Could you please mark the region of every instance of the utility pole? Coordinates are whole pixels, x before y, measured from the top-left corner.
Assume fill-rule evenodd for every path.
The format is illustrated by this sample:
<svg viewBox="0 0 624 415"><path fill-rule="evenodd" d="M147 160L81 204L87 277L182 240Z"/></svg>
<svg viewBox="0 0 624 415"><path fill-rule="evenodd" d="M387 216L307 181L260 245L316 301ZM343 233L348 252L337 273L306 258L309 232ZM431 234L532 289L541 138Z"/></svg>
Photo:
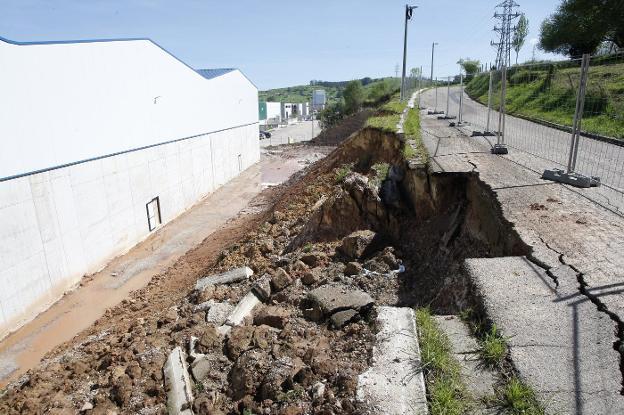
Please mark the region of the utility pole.
<svg viewBox="0 0 624 415"><path fill-rule="evenodd" d="M400 67L398 63L395 66L395 78L398 78L398 75Z"/></svg>
<svg viewBox="0 0 624 415"><path fill-rule="evenodd" d="M412 17L413 11L418 6L410 6L406 4L405 7L405 14L404 33L403 62L401 83L400 98L402 102L405 98L405 92L406 87L405 83L406 71L406 66L407 44L408 22Z"/></svg>

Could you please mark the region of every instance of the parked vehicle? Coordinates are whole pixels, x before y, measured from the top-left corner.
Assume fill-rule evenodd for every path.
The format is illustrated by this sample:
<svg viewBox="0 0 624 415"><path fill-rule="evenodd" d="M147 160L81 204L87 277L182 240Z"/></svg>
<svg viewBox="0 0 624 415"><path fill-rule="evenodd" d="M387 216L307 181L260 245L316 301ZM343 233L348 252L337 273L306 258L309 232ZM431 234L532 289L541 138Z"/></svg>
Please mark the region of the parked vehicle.
<svg viewBox="0 0 624 415"><path fill-rule="evenodd" d="M260 131L259 134L259 138L262 139L270 138L271 137L271 133L267 131Z"/></svg>

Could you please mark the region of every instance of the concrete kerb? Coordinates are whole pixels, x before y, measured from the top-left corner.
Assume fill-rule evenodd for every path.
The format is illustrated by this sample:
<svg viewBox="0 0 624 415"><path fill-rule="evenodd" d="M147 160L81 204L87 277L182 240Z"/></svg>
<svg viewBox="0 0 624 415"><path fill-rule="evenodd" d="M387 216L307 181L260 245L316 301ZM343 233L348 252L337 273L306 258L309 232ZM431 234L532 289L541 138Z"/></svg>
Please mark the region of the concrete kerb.
<svg viewBox="0 0 624 415"><path fill-rule="evenodd" d="M421 365L420 351L416 326L414 309L382 306L378 308L377 321L380 327L373 350L372 366L358 377L357 400L374 413L393 415L413 414L418 415L428 414L425 385Z"/></svg>
<svg viewBox="0 0 624 415"><path fill-rule="evenodd" d="M196 283L195 288L196 291L202 291L207 287L211 285L224 284L241 281L248 278L253 275L253 270L246 266L244 267L236 268L226 272L219 274L213 275L199 279Z"/></svg>
<svg viewBox="0 0 624 415"><path fill-rule="evenodd" d="M186 356L181 347L178 346L171 351L165 364L163 371L167 393L167 407L169 415L194 415L191 407L193 400L192 388L186 360Z"/></svg>

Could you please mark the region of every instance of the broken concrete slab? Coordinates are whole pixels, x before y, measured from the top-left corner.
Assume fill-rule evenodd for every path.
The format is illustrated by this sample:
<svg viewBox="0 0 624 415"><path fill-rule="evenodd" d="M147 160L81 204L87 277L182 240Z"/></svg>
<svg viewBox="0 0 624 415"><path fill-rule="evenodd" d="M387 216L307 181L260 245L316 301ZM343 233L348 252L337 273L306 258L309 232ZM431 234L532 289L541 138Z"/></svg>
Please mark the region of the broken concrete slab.
<svg viewBox="0 0 624 415"><path fill-rule="evenodd" d="M382 306L378 308L377 320L380 330L376 336L376 343L373 349L372 367L358 377L357 399L374 414L399 415L407 414L424 415L428 413L424 379L421 368L420 350L413 309Z"/></svg>
<svg viewBox="0 0 624 415"><path fill-rule="evenodd" d="M235 308L235 306L227 302L223 302L221 303L214 303L208 310L206 314L206 322L216 325L220 325L224 324L228 317L233 311Z"/></svg>
<svg viewBox="0 0 624 415"><path fill-rule="evenodd" d="M257 305L261 303L260 299L256 295L252 290L242 298L231 313L227 318L224 325L232 326L236 326L241 324L247 316L250 316L253 310Z"/></svg>
<svg viewBox="0 0 624 415"><path fill-rule="evenodd" d="M334 313L331 317L331 322L334 328L341 328L353 321L357 320L360 316L358 312L354 310L348 309L350 310L345 310Z"/></svg>
<svg viewBox="0 0 624 415"><path fill-rule="evenodd" d="M171 351L163 369L165 384L167 395L167 407L169 415L193 415L191 407L193 400L192 388L186 361L186 356L181 347L178 346Z"/></svg>
<svg viewBox="0 0 624 415"><path fill-rule="evenodd" d="M248 278L253 274L253 270L246 266L244 267L236 268L226 272L219 274L213 275L199 279L196 283L195 288L196 291L200 291L211 285L226 284L234 282L241 281Z"/></svg>
<svg viewBox="0 0 624 415"><path fill-rule="evenodd" d="M617 340L615 323L580 292L576 274L568 267L555 269L559 286L544 270L523 257L472 259L466 260L464 268L485 308L487 315L499 328L507 339L511 358L521 378L534 389L540 402L546 407L547 413L624 413L624 398L620 394L621 387L620 354L612 347ZM599 402L591 396L600 396Z"/></svg>
<svg viewBox="0 0 624 415"><path fill-rule="evenodd" d="M324 316L330 316L336 312L351 309L357 311L363 311L371 307L374 303L374 299L368 294L362 291L342 284L333 283L324 285L309 292L307 298L314 309L321 312Z"/></svg>

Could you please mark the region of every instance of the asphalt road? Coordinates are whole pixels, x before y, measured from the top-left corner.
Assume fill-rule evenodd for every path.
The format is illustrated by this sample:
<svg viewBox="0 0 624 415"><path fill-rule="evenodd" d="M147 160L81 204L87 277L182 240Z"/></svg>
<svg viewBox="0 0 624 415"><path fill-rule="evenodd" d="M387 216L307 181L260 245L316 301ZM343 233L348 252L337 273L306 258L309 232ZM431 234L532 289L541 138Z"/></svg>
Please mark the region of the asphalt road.
<svg viewBox="0 0 624 415"><path fill-rule="evenodd" d="M515 149L552 162L550 168L563 168L567 166L571 137L569 133L511 116L506 116L505 141L511 151ZM602 184L620 193L624 193L624 148L616 145L581 136L578 152L576 171L585 175L600 177ZM486 129L488 113L487 107L472 100L464 92L463 107L463 121L470 123L469 129L482 131ZM460 91L459 87L451 87L449 97L449 113L454 116L458 115ZM447 88L443 87L438 89L437 109L445 112L447 104ZM422 105L433 110L435 104L435 90L428 90L422 96ZM493 110L490 115L490 131L496 131L498 124L498 112Z"/></svg>
<svg viewBox="0 0 624 415"><path fill-rule="evenodd" d="M292 143L297 143L310 140L318 135L321 132L318 121L314 121L314 128L312 125L312 121L303 121L303 122L292 124L286 127L276 129L271 131L271 138L260 140L260 146L265 147L285 144L289 144L289 137Z"/></svg>

